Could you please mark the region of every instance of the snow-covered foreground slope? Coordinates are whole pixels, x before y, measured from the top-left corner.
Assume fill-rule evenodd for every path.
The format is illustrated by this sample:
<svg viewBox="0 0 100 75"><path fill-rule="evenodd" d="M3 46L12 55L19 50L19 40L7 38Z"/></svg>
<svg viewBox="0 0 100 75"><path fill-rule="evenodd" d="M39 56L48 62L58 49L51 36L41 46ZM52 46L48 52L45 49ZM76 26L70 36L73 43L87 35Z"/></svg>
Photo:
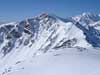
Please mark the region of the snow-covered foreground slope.
<svg viewBox="0 0 100 75"><path fill-rule="evenodd" d="M5 69L5 73L3 72L5 75L100 75L100 59L99 61L100 56L100 52L99 50L91 49L83 49L77 48L79 49L73 48L67 48L63 49L53 50L53 49L44 54L39 55L34 57L34 56L31 58L26 59L28 60L18 62L10 65L8 69ZM17 60L16 57L15 59ZM3 75L2 73L1 75Z"/></svg>

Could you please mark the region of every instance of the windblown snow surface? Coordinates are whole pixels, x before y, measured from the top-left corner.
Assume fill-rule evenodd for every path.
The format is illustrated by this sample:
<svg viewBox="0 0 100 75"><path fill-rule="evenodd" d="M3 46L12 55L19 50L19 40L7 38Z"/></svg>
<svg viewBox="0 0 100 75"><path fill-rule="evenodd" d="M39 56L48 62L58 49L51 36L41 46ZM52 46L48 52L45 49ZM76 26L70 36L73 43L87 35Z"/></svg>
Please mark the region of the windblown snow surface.
<svg viewBox="0 0 100 75"><path fill-rule="evenodd" d="M49 14L45 13L30 19L27 19L17 23L15 22L0 25L0 75L100 75L100 16L95 14L88 13L84 13L81 15L76 16L65 19L59 17L52 14Z"/></svg>

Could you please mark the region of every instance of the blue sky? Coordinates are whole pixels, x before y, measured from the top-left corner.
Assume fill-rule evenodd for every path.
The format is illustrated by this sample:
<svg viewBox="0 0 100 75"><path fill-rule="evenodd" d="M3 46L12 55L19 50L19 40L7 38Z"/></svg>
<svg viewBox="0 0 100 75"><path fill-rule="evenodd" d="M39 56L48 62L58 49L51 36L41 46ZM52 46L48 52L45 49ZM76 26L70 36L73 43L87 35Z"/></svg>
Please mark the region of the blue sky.
<svg viewBox="0 0 100 75"><path fill-rule="evenodd" d="M46 12L55 14L61 17L65 17L63 18L70 16L72 16L83 13L84 12L100 13L100 0L0 0L0 20L10 20L8 21L14 20L12 21L17 20L21 20L26 18L35 16L41 13Z"/></svg>

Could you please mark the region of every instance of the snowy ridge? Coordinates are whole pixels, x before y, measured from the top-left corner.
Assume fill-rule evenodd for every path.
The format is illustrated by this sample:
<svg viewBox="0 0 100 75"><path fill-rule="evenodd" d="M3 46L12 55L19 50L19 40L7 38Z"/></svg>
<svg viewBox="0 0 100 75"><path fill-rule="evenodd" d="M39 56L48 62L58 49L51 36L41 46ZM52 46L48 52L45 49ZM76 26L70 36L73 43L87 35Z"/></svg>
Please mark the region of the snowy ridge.
<svg viewBox="0 0 100 75"><path fill-rule="evenodd" d="M99 23L100 17L98 15L89 13L84 13L81 15L73 17L69 21L65 21L65 19L63 19L54 15L46 13L44 13L40 15L33 18L24 20L18 23L11 23L0 25L0 36L1 36L0 40L1 46L0 45L1 51L1 55L5 56L5 55L14 50L16 50L15 51L20 49L20 47L23 48L27 46L28 48L35 47L36 47L37 50L41 50L45 52L50 48L68 47L81 47L85 48L92 47L100 47L100 36Z"/></svg>
<svg viewBox="0 0 100 75"><path fill-rule="evenodd" d="M94 27L93 24L98 25L98 27L99 29L99 23L100 17L98 15L89 13L84 13L81 15L74 17L72 17L72 19L68 21L65 21L65 19L63 19L54 15L45 13L42 14L31 19L27 19L22 21L18 23L10 23L1 25L0 28L1 28L0 35L2 37L1 40L1 48L0 52L4 54L0 54L5 56L8 53L14 49L12 48L19 50L20 45L21 46L24 48L25 46L29 46L29 49L32 45L34 48L34 46L38 48L36 49L43 50L44 52L46 51L50 48L69 47L85 47L83 48L92 47L99 47L100 41L99 43L100 32L97 28L97 27ZM92 35L94 37L89 37ZM39 47L37 41L40 45ZM97 40L98 40L98 42L94 41ZM37 46L34 45L36 45L37 43ZM6 44L5 42L6 40Z"/></svg>

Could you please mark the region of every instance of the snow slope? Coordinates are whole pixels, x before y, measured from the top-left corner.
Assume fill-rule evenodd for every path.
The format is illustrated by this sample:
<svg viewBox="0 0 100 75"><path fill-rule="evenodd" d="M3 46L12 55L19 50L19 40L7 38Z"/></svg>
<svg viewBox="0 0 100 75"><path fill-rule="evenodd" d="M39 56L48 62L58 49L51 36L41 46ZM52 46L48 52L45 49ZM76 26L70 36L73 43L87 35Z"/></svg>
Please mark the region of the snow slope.
<svg viewBox="0 0 100 75"><path fill-rule="evenodd" d="M83 51L79 51L82 49L70 48L65 48L61 49L55 50L50 50L50 51L44 54L43 54L30 58L27 59L29 60L17 62L16 64L12 64L8 69L5 69L5 75L99 75L100 73L99 68L100 70L100 63L99 65L100 61L99 59L100 55L100 51L99 50L91 49L83 49ZM2 73L1 75L3 75Z"/></svg>

